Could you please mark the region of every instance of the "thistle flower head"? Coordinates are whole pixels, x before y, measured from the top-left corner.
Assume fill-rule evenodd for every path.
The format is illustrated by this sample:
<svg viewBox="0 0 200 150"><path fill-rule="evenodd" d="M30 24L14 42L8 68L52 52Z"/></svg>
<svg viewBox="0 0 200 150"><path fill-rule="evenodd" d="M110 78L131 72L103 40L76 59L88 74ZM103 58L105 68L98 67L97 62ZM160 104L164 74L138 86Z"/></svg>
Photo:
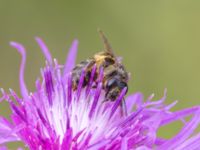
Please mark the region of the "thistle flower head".
<svg viewBox="0 0 200 150"><path fill-rule="evenodd" d="M193 135L195 130L198 126L200 121L200 107L197 106L179 111L171 112L170 109L177 103L175 102L169 105L165 105L166 91L161 99L156 101L152 101L153 94L144 102L142 94L138 92L125 98L128 116L121 115L122 107L120 107L127 89L123 89L118 98L114 101L105 101L105 93L102 87L102 82L103 70L100 71L96 89L92 87L94 78L94 74L97 68L94 66L87 86L83 88L83 80L86 72L83 69L79 82L78 87L76 91L72 90L72 76L70 72L74 66L78 43L75 39L70 49L65 65L58 64L57 60L53 60L49 52L47 47L40 38L35 38L45 56L47 62L45 67L41 71L41 79L36 81L36 90L29 93L24 80L24 73L26 58L25 48L20 44L15 42L11 42L11 46L17 49L22 56L19 78L21 93L21 97L18 97L16 93L12 90L8 93L1 90L3 95L0 100L6 100L9 104L12 111L11 117L11 121L3 117L0 118L0 145L5 146L6 142L21 141L30 149L33 150L43 149L48 150L61 150L76 149L84 150L89 149L93 150L134 149L141 150L157 148L158 149L194 149L200 146L199 142L200 138L200 133ZM163 126L178 120L183 122L183 127L177 135L167 140L157 136L158 129ZM184 118L191 115L192 117L190 121L185 121Z"/></svg>

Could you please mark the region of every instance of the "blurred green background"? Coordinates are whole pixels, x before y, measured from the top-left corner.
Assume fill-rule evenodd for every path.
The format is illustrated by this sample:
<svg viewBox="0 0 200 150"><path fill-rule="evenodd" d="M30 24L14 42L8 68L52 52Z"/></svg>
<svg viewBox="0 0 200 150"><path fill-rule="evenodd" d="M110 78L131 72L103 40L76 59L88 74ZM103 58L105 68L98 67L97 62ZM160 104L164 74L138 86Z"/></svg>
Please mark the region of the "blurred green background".
<svg viewBox="0 0 200 150"><path fill-rule="evenodd" d="M60 63L64 63L67 52L73 39L76 38L79 40L79 46L78 61L85 59L91 56L102 49L103 45L97 32L99 26L106 34L116 54L123 57L123 62L127 69L132 74L129 86L129 94L138 91L144 92L145 97L155 92L157 99L163 95L164 88L168 88L168 104L174 100L179 100L179 104L174 109L178 109L192 106L196 104L200 104L200 16L200 1L196 0L153 0L149 1L123 0L80 1L58 0L59 1L35 0L20 0L16 1L6 0L0 0L0 7L0 86L6 90L10 87L19 93L18 74L20 60L20 56L17 51L9 46L9 41L17 41L22 43L26 46L27 50L26 82L30 91L34 90L35 80L40 74L40 67L44 66L44 58L38 46L34 40L35 35L43 38L52 53L53 57L57 58ZM164 130L160 132L163 136L168 137L176 132L179 125L171 126L166 132ZM3 102L0 112L8 116L9 112L4 106L8 106Z"/></svg>

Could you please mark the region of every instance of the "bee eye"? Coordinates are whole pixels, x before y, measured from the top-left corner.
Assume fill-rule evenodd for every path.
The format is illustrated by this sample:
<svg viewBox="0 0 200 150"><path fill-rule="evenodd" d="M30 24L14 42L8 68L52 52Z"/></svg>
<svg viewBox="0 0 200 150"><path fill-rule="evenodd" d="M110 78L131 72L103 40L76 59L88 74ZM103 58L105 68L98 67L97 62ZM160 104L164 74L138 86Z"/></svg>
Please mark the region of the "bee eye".
<svg viewBox="0 0 200 150"><path fill-rule="evenodd" d="M118 82L118 87L121 89L126 88L124 87L128 87L126 82Z"/></svg>
<svg viewBox="0 0 200 150"><path fill-rule="evenodd" d="M111 78L113 79L110 79L107 83L106 87L109 88L111 88L117 85L117 80L115 78Z"/></svg>

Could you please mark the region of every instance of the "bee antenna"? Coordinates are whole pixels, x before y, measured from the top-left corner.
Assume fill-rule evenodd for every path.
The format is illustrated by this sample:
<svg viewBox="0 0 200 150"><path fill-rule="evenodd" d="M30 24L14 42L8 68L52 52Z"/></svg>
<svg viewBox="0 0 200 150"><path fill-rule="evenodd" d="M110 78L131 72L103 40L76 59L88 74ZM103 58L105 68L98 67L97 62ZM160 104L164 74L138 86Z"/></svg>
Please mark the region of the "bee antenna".
<svg viewBox="0 0 200 150"><path fill-rule="evenodd" d="M114 57L114 54L112 48L109 43L104 33L101 29L98 28L98 33L99 31L100 36L103 41L106 52L107 51L113 55Z"/></svg>

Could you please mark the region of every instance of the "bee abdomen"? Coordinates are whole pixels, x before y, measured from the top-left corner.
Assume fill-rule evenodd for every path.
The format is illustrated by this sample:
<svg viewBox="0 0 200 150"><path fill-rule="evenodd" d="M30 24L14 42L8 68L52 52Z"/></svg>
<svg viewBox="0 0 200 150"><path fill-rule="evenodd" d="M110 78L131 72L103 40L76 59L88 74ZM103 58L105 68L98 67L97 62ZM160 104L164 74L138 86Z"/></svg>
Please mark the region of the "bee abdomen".
<svg viewBox="0 0 200 150"><path fill-rule="evenodd" d="M84 70L86 74L84 76L83 87L85 87L88 83L90 78L91 70L92 67L94 63L95 63L93 59L88 59L84 61L83 61L75 66L76 67L72 70L71 74L72 72L72 84L73 90L76 90L79 83L80 78L82 73L83 73Z"/></svg>

